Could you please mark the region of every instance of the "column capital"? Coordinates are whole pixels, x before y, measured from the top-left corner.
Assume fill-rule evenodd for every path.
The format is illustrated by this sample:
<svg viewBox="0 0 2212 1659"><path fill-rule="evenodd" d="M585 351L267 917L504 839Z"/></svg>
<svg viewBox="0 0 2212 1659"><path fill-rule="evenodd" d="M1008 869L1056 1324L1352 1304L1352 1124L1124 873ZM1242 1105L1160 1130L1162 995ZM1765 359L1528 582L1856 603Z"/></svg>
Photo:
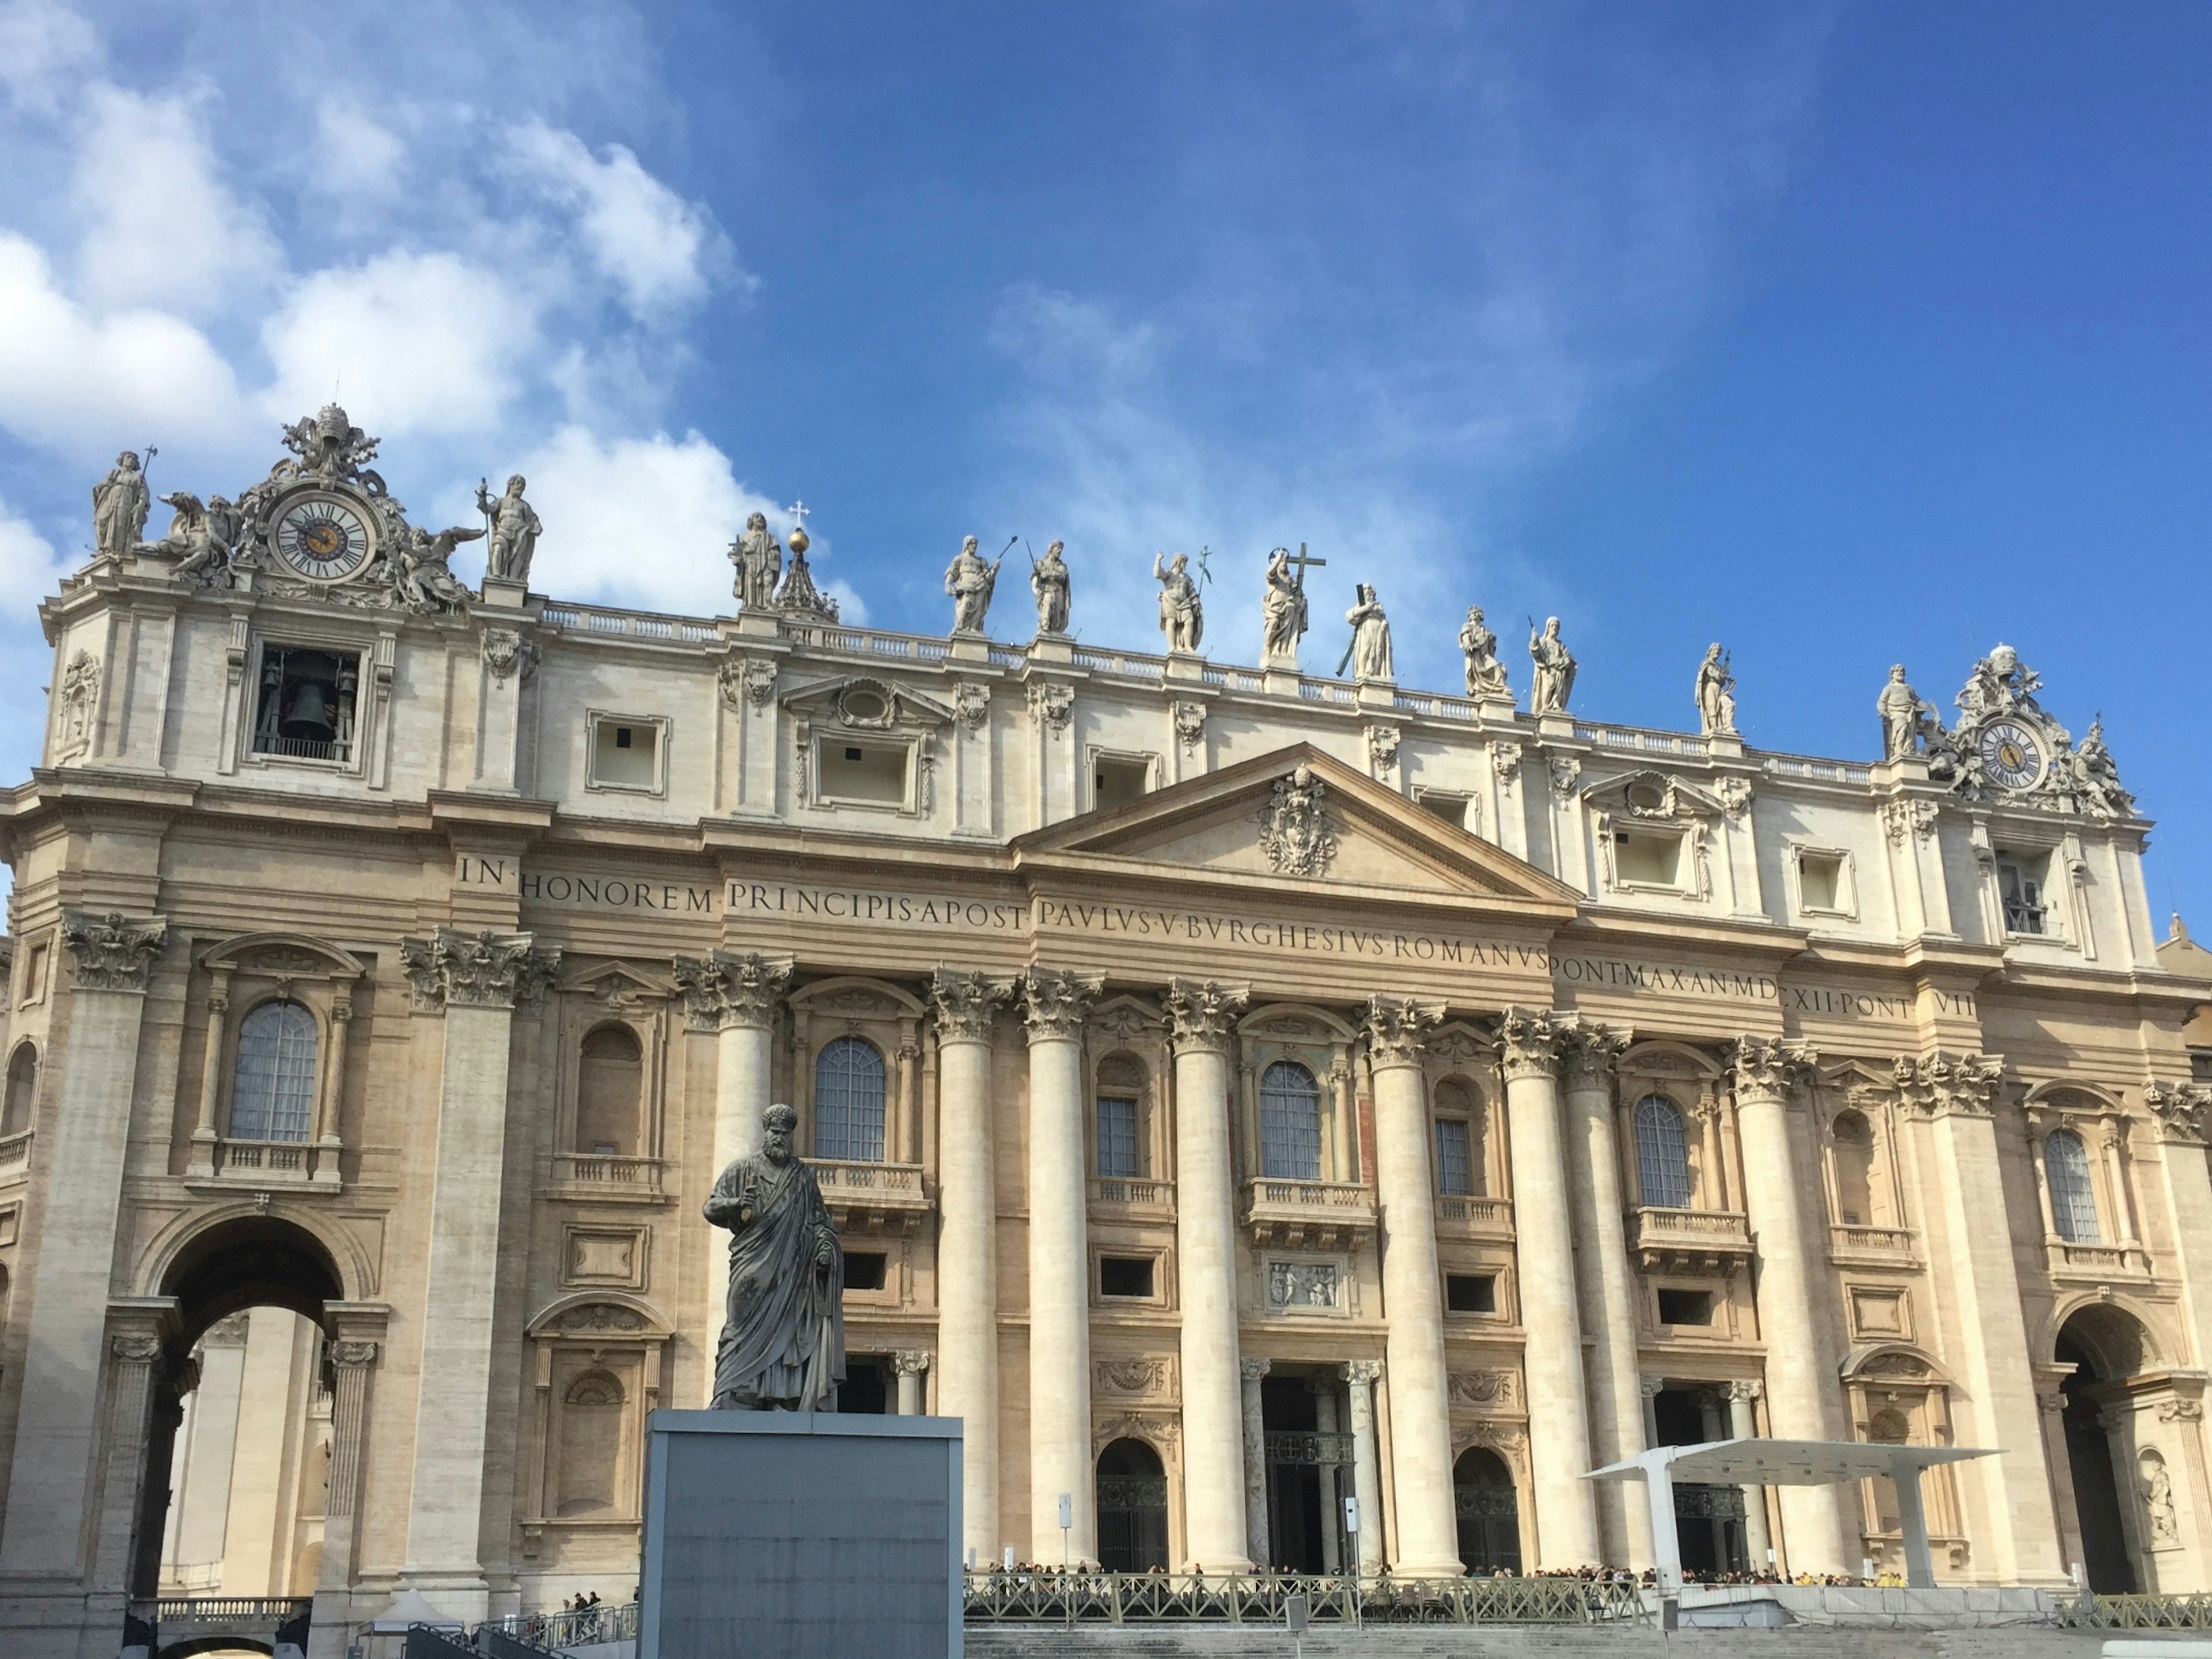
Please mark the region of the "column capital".
<svg viewBox="0 0 2212 1659"><path fill-rule="evenodd" d="M1666 1378L1648 1376L1639 1378L1640 1390L1645 1400L1653 1399L1666 1389Z"/></svg>
<svg viewBox="0 0 2212 1659"><path fill-rule="evenodd" d="M130 917L117 912L100 913L64 906L62 913L61 936L74 961L76 988L142 994L147 989L155 962L167 942L167 921L165 916Z"/></svg>
<svg viewBox="0 0 2212 1659"><path fill-rule="evenodd" d="M1732 1402L1747 1404L1760 1398L1764 1393L1764 1385L1760 1381L1740 1379L1727 1384L1727 1398Z"/></svg>
<svg viewBox="0 0 2212 1659"><path fill-rule="evenodd" d="M1782 1102L1808 1077L1818 1054L1808 1044L1749 1036L1737 1039L1731 1046L1734 1090L1740 1105L1747 1101Z"/></svg>
<svg viewBox="0 0 2212 1659"><path fill-rule="evenodd" d="M380 1345L378 1341L362 1339L341 1339L330 1343L329 1352L332 1364L339 1367L368 1367L376 1364L380 1353Z"/></svg>
<svg viewBox="0 0 2212 1659"><path fill-rule="evenodd" d="M1018 985L1021 1008L1030 1042L1072 1041L1079 1036L1090 1004L1103 992L1103 975L1033 967L1024 970Z"/></svg>
<svg viewBox="0 0 2212 1659"><path fill-rule="evenodd" d="M894 1371L898 1376L921 1376L931 1368L933 1355L928 1350L907 1350L895 1352L891 1357Z"/></svg>
<svg viewBox="0 0 2212 1659"><path fill-rule="evenodd" d="M1561 1030L1562 1056L1569 1089L1608 1088L1618 1060L1633 1038L1631 1030L1579 1021Z"/></svg>
<svg viewBox="0 0 2212 1659"><path fill-rule="evenodd" d="M1900 1097L1908 1109L1929 1118L1990 1116L1996 1092L2003 1079L2004 1064L2001 1057L1978 1053L1951 1056L1940 1051L1921 1058L1899 1057L1892 1071Z"/></svg>
<svg viewBox="0 0 2212 1659"><path fill-rule="evenodd" d="M1378 1359L1365 1359L1346 1362L1340 1367L1340 1375L1348 1382L1357 1385L1370 1384L1378 1379L1382 1370L1382 1362Z"/></svg>
<svg viewBox="0 0 2212 1659"><path fill-rule="evenodd" d="M1504 1072L1508 1081L1538 1076L1555 1078L1559 1073L1565 1035L1560 1017L1548 1012L1511 1008L1500 1016L1497 1027Z"/></svg>
<svg viewBox="0 0 2212 1659"><path fill-rule="evenodd" d="M936 968L927 992L937 1018L939 1041L988 1043L996 1010L1013 994L1015 981L1009 976L987 975L980 970L959 970L940 964Z"/></svg>
<svg viewBox="0 0 2212 1659"><path fill-rule="evenodd" d="M1163 1000L1174 1045L1179 1049L1224 1049L1234 1036L1234 1022L1249 1000L1249 988L1240 986L1225 986L1215 981L1172 980Z"/></svg>
<svg viewBox="0 0 2212 1659"><path fill-rule="evenodd" d="M1272 1367L1272 1362L1268 1358L1245 1357L1240 1362L1242 1377L1247 1382L1256 1382L1268 1374Z"/></svg>
<svg viewBox="0 0 2212 1659"><path fill-rule="evenodd" d="M794 971L795 959L788 954L774 956L714 951L703 958L677 956L672 958L675 981L684 1000L688 1024L692 1030L713 1031L735 1026L760 1030L770 1026L777 1004Z"/></svg>
<svg viewBox="0 0 2212 1659"><path fill-rule="evenodd" d="M2161 1139L2189 1145L2203 1145L2207 1138L2208 1120L2212 1120L2212 1088L2193 1084L2167 1084L2154 1081L2145 1089L2143 1097L2159 1125Z"/></svg>
<svg viewBox="0 0 2212 1659"><path fill-rule="evenodd" d="M532 933L465 932L441 926L428 939L404 937L401 941L402 966L411 985L416 1009L438 1012L453 1006L535 1011L558 969L562 953L557 949L537 947Z"/></svg>
<svg viewBox="0 0 2212 1659"><path fill-rule="evenodd" d="M1378 1069L1418 1066L1426 1046L1427 1034L1441 1024L1446 1009L1443 1003L1373 994L1363 1023L1371 1064Z"/></svg>

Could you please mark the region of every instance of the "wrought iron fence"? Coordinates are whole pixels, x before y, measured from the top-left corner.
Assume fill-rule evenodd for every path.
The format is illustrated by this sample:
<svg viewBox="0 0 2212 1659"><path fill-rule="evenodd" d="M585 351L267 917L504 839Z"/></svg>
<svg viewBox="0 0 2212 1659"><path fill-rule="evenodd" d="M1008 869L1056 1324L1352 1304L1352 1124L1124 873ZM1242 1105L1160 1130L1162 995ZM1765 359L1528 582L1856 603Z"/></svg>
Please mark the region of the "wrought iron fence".
<svg viewBox="0 0 2212 1659"><path fill-rule="evenodd" d="M480 1647L483 1631L490 1630L514 1641L549 1653L582 1644L638 1639L640 1633L639 1603L607 1604L544 1613L520 1614L488 1621L476 1628Z"/></svg>
<svg viewBox="0 0 2212 1659"><path fill-rule="evenodd" d="M1430 1580L1278 1574L1213 1577L1202 1574L993 1571L969 1574L965 1594L966 1619L977 1623L1091 1623L1174 1622L1281 1625L1291 1596L1306 1597L1309 1618L1315 1623L1577 1624L1634 1621L1644 1616L1642 1598L1634 1583L1565 1577L1474 1577Z"/></svg>
<svg viewBox="0 0 2212 1659"><path fill-rule="evenodd" d="M2078 1627L2112 1629L2163 1629L2191 1630L2212 1629L2212 1595L2087 1594L2060 1606L2060 1623Z"/></svg>

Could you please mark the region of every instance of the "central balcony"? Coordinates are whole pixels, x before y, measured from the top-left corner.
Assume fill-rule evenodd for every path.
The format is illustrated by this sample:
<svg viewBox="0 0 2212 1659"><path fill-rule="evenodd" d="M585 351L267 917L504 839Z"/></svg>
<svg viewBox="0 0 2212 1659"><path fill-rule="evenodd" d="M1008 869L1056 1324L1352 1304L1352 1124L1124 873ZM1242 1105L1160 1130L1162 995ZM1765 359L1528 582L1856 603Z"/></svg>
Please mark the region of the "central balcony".
<svg viewBox="0 0 2212 1659"><path fill-rule="evenodd" d="M805 1161L812 1170L834 1224L841 1232L886 1233L914 1237L932 1206L925 1189L921 1164L896 1164L809 1158Z"/></svg>
<svg viewBox="0 0 2212 1659"><path fill-rule="evenodd" d="M1730 1277L1747 1263L1753 1252L1746 1215L1742 1213L1644 1206L1633 1211L1636 1252L1645 1271Z"/></svg>
<svg viewBox="0 0 2212 1659"><path fill-rule="evenodd" d="M1510 1243L1516 1236L1512 1200L1481 1195L1439 1195L1436 1200L1437 1232L1439 1237Z"/></svg>
<svg viewBox="0 0 2212 1659"><path fill-rule="evenodd" d="M1358 1183L1267 1178L1246 1181L1243 1188L1243 1221L1256 1243L1296 1248L1329 1249L1346 1247L1376 1231L1376 1210L1373 1189Z"/></svg>
<svg viewBox="0 0 2212 1659"><path fill-rule="evenodd" d="M1089 1185L1089 1206L1102 1216L1135 1220L1173 1220L1175 1214L1175 1183L1146 1177L1091 1177Z"/></svg>

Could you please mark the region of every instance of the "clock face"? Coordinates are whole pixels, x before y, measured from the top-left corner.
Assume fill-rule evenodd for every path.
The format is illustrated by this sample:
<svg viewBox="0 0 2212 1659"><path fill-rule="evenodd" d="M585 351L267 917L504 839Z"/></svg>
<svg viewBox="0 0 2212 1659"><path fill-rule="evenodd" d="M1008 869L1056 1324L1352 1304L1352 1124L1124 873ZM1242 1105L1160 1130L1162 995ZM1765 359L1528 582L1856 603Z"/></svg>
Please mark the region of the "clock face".
<svg viewBox="0 0 2212 1659"><path fill-rule="evenodd" d="M2035 735L2015 720L1999 720L1984 727L1977 744L1984 774L2001 787L2013 790L2026 790L2039 781L2045 768L2045 757Z"/></svg>
<svg viewBox="0 0 2212 1659"><path fill-rule="evenodd" d="M373 549L373 534L368 517L352 504L338 497L317 494L295 499L281 509L270 539L279 559L294 573L316 581L337 582L356 574L368 562Z"/></svg>

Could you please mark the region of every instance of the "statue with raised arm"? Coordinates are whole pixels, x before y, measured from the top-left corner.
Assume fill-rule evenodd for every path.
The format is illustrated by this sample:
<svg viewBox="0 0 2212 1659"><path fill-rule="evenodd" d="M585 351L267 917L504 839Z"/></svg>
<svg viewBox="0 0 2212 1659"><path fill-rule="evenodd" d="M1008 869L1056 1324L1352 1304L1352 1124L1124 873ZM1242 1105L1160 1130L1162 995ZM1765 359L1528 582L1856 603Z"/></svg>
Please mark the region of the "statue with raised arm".
<svg viewBox="0 0 2212 1659"><path fill-rule="evenodd" d="M1393 643L1389 625L1373 586L1363 584L1356 586L1356 604L1346 615L1353 629L1351 650L1354 678L1358 680L1391 680L1395 678Z"/></svg>
<svg viewBox="0 0 2212 1659"><path fill-rule="evenodd" d="M141 541L152 502L137 453L126 451L118 454L115 466L94 489L94 545L100 557L119 558L136 550Z"/></svg>
<svg viewBox="0 0 2212 1659"><path fill-rule="evenodd" d="M945 573L944 589L955 601L954 633L981 634L984 629L999 566L981 557L976 536L964 537L960 551Z"/></svg>
<svg viewBox="0 0 2212 1659"><path fill-rule="evenodd" d="M1540 633L1532 629L1529 646L1534 668L1529 709L1533 714L1563 713L1567 709L1577 665L1561 639L1559 617L1549 617Z"/></svg>
<svg viewBox="0 0 2212 1659"><path fill-rule="evenodd" d="M1050 544L1044 556L1033 565L1030 580L1037 607L1039 635L1060 635L1067 631L1071 606L1071 576L1063 556L1065 543L1056 540Z"/></svg>
<svg viewBox="0 0 2212 1659"><path fill-rule="evenodd" d="M1153 575L1162 585L1158 602L1160 623L1171 653L1193 653L1198 649L1203 633L1203 607L1197 580L1188 574L1188 556L1178 553L1170 562L1162 551L1156 554Z"/></svg>
<svg viewBox="0 0 2212 1659"><path fill-rule="evenodd" d="M1889 678L1877 697L1877 711L1883 728L1884 759L1891 761L1911 757L1924 748L1931 736L1940 734L1942 723L1936 709L1919 696L1907 682L1905 665L1897 664L1889 672Z"/></svg>
<svg viewBox="0 0 2212 1659"><path fill-rule="evenodd" d="M1471 606L1457 640L1464 656L1467 691L1471 697L1510 696L1506 670L1496 657L1497 636L1487 626L1480 606Z"/></svg>
<svg viewBox="0 0 2212 1659"><path fill-rule="evenodd" d="M761 1152L735 1159L720 1173L702 1209L708 1223L731 1231L726 1317L715 1350L713 1409L834 1411L845 1370L842 1248L811 1170L793 1154L793 1137L798 1117L792 1107L778 1103L763 1114L763 1143Z"/></svg>
<svg viewBox="0 0 2212 1659"><path fill-rule="evenodd" d="M454 527L435 533L415 527L410 542L400 548L395 573L398 592L402 603L413 609L429 613L465 611L470 597L468 591L450 572L448 562L458 543L481 538L487 533L483 529Z"/></svg>
<svg viewBox="0 0 2212 1659"><path fill-rule="evenodd" d="M523 495L527 482L520 474L510 477L501 495L495 498L489 495L487 480L479 480L477 507L489 520L489 538L487 553L487 576L526 585L537 540L542 531L542 523Z"/></svg>
<svg viewBox="0 0 2212 1659"><path fill-rule="evenodd" d="M1326 561L1305 559L1303 543L1297 569L1287 549L1279 547L1271 552L1266 571L1262 607L1263 626L1262 666L1296 668L1299 641L1309 628L1309 606L1303 580L1307 566L1324 564Z"/></svg>
<svg viewBox="0 0 2212 1659"><path fill-rule="evenodd" d="M1702 733L1707 736L1735 734L1734 688L1735 684L1730 667L1729 655L1719 642L1711 644L1695 678L1693 696L1699 715Z"/></svg>

